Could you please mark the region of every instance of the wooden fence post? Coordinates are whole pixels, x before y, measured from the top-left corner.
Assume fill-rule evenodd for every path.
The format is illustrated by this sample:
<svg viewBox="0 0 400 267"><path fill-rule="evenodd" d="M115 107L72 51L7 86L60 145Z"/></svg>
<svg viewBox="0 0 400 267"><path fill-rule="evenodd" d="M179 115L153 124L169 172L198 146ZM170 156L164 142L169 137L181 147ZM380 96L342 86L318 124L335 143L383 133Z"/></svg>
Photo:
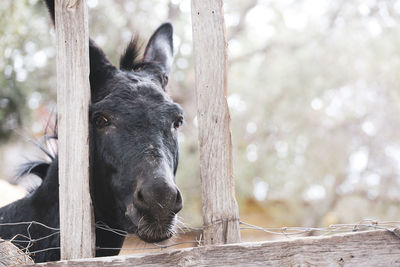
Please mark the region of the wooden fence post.
<svg viewBox="0 0 400 267"><path fill-rule="evenodd" d="M194 51L196 82L197 110L199 130L200 160L200 167L202 187L204 231L204 239L206 244L240 243L240 233L238 209L235 196L232 166L232 148L230 128L230 116L226 98L227 94L227 43L225 33L223 6L223 0L192 0L193 47Z"/></svg>
<svg viewBox="0 0 400 267"><path fill-rule="evenodd" d="M95 237L91 199L89 191L89 138L88 111L90 100L88 30L87 9L85 0L55 0L55 21L57 53L57 90L58 124L59 169L60 215L60 233L61 259L69 259L94 257L95 247Z"/></svg>

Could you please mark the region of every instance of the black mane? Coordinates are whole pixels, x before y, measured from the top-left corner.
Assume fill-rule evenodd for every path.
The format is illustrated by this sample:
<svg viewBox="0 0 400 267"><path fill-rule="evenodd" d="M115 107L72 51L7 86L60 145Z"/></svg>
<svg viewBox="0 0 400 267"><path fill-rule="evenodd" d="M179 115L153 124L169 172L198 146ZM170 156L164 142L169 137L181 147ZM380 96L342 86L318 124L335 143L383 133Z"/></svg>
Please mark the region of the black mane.
<svg viewBox="0 0 400 267"><path fill-rule="evenodd" d="M57 120L55 120L54 126L50 126L52 120L49 118L46 125L44 130L44 134L40 140L30 139L32 138L26 138L27 141L31 143L41 151L47 156L49 160L40 159L38 160L29 160L18 167L17 172L15 176L15 181L17 182L25 176L32 174L37 176L43 181L47 175L47 171L52 162L57 158L57 146L54 148L48 143L52 141L57 142L58 138L57 124ZM36 189L34 188L28 191Z"/></svg>
<svg viewBox="0 0 400 267"><path fill-rule="evenodd" d="M120 59L120 69L129 70L127 71L136 70L139 66L139 65L142 61L143 60L139 60L140 52L140 48L139 39L138 35L134 35L127 47L125 51L121 56Z"/></svg>
<svg viewBox="0 0 400 267"><path fill-rule="evenodd" d="M28 162L21 164L18 170L16 177L17 180L20 179L25 176L31 174L35 175L43 180L46 177L47 171L51 163L52 162L40 161L28 161Z"/></svg>

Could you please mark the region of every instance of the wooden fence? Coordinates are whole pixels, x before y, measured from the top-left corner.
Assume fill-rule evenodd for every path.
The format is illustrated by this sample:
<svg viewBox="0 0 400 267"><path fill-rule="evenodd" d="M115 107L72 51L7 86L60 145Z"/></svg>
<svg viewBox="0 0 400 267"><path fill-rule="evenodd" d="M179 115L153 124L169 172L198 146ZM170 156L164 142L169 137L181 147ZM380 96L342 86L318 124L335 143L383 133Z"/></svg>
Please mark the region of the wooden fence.
<svg viewBox="0 0 400 267"><path fill-rule="evenodd" d="M60 215L61 259L85 258L94 256L95 240L93 216L89 191L89 159L88 106L90 102L88 32L87 9L85 0L55 0L57 54L57 95L59 134ZM199 127L200 161L203 203L204 234L205 244L221 244L240 242L240 234L238 208L235 198L232 165L232 150L230 130L230 116L226 98L227 94L227 44L224 25L223 2L219 0L196 1L192 0L193 33L196 77L196 89Z"/></svg>
<svg viewBox="0 0 400 267"><path fill-rule="evenodd" d="M325 237L321 236L317 237L295 238L288 240L230 244L226 245L197 247L170 251L162 253L140 254L129 256L121 256L54 262L39 264L37 266L57 267L100 266L223 266L400 266L400 239L394 234L385 230L376 230L357 233L348 233Z"/></svg>
<svg viewBox="0 0 400 267"><path fill-rule="evenodd" d="M90 202L88 178L83 180L76 177L88 177L88 105L90 101L89 78L87 10L85 0L73 0L68 1L56 0L57 69L60 170L60 224L62 257L69 260L40 264L36 266L241 266L246 265L307 266L312 265L331 266L374 265L400 266L400 239L392 231L378 230L318 237L304 237L285 240L247 243L240 243L240 233L238 209L235 197L232 167L232 153L230 129L230 117L226 99L227 93L227 64L226 41L223 8L223 0L192 0L192 18L199 130L200 160L203 204L203 236L206 246L154 253L98 258L93 258L94 247L93 214ZM225 245L217 244L236 243Z"/></svg>

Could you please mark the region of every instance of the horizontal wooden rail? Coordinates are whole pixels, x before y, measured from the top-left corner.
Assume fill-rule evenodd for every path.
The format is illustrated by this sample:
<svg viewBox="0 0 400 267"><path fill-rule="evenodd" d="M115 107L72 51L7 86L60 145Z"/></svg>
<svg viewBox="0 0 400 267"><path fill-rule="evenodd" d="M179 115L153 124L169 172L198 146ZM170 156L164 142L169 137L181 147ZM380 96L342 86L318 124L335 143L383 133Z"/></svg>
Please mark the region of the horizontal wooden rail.
<svg viewBox="0 0 400 267"><path fill-rule="evenodd" d="M366 266L400 266L400 239L391 232L384 230L376 230L354 233L347 233L330 236L307 237L293 238L286 240L231 244L227 245L196 247L164 252L140 254L128 256L119 256L89 259L84 259L37 264L37 266L57 267L62 266L160 266L252 266L256 265L269 266Z"/></svg>

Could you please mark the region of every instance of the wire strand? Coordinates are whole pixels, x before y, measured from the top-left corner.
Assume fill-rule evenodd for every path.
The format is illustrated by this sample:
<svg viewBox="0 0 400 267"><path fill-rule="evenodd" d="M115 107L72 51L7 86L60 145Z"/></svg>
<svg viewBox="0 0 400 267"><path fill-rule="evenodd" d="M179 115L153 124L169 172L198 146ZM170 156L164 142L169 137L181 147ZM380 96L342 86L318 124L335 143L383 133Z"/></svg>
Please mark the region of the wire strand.
<svg viewBox="0 0 400 267"><path fill-rule="evenodd" d="M240 221L240 231L249 230L260 231L270 235L280 236L288 238L295 236L303 236L307 234L326 236L325 235L340 233L360 232L373 229L379 229L388 231L395 234L400 237L394 230L400 228L400 221L380 221L372 219L364 219L356 223L342 224L332 224L327 227L263 227L252 224L246 222ZM21 248L18 254L0 257L0 261L9 258L30 256L53 250L59 250L61 247L52 247L30 251L28 250L33 247L36 242L51 238L60 234L60 229L35 221L29 222L12 222L0 223L0 226L8 226L27 225L27 235L19 234L10 239L0 239L0 243L11 242L17 245ZM96 247L96 250L140 251L144 251L159 250L173 248L180 245L186 245L191 244L194 246L200 246L203 244L202 239L202 233L203 227L191 227L178 220L181 225L180 230L176 235L176 241L168 244L150 243L151 247ZM131 236L124 230L113 228L101 221L97 221L95 224L96 229L107 231L119 236L127 237ZM32 225L38 225L55 232L42 237L32 238L31 229ZM179 241L179 235L191 234L190 233L196 234L196 238L192 240ZM26 240L16 239L19 237ZM25 243L27 246L20 246Z"/></svg>

